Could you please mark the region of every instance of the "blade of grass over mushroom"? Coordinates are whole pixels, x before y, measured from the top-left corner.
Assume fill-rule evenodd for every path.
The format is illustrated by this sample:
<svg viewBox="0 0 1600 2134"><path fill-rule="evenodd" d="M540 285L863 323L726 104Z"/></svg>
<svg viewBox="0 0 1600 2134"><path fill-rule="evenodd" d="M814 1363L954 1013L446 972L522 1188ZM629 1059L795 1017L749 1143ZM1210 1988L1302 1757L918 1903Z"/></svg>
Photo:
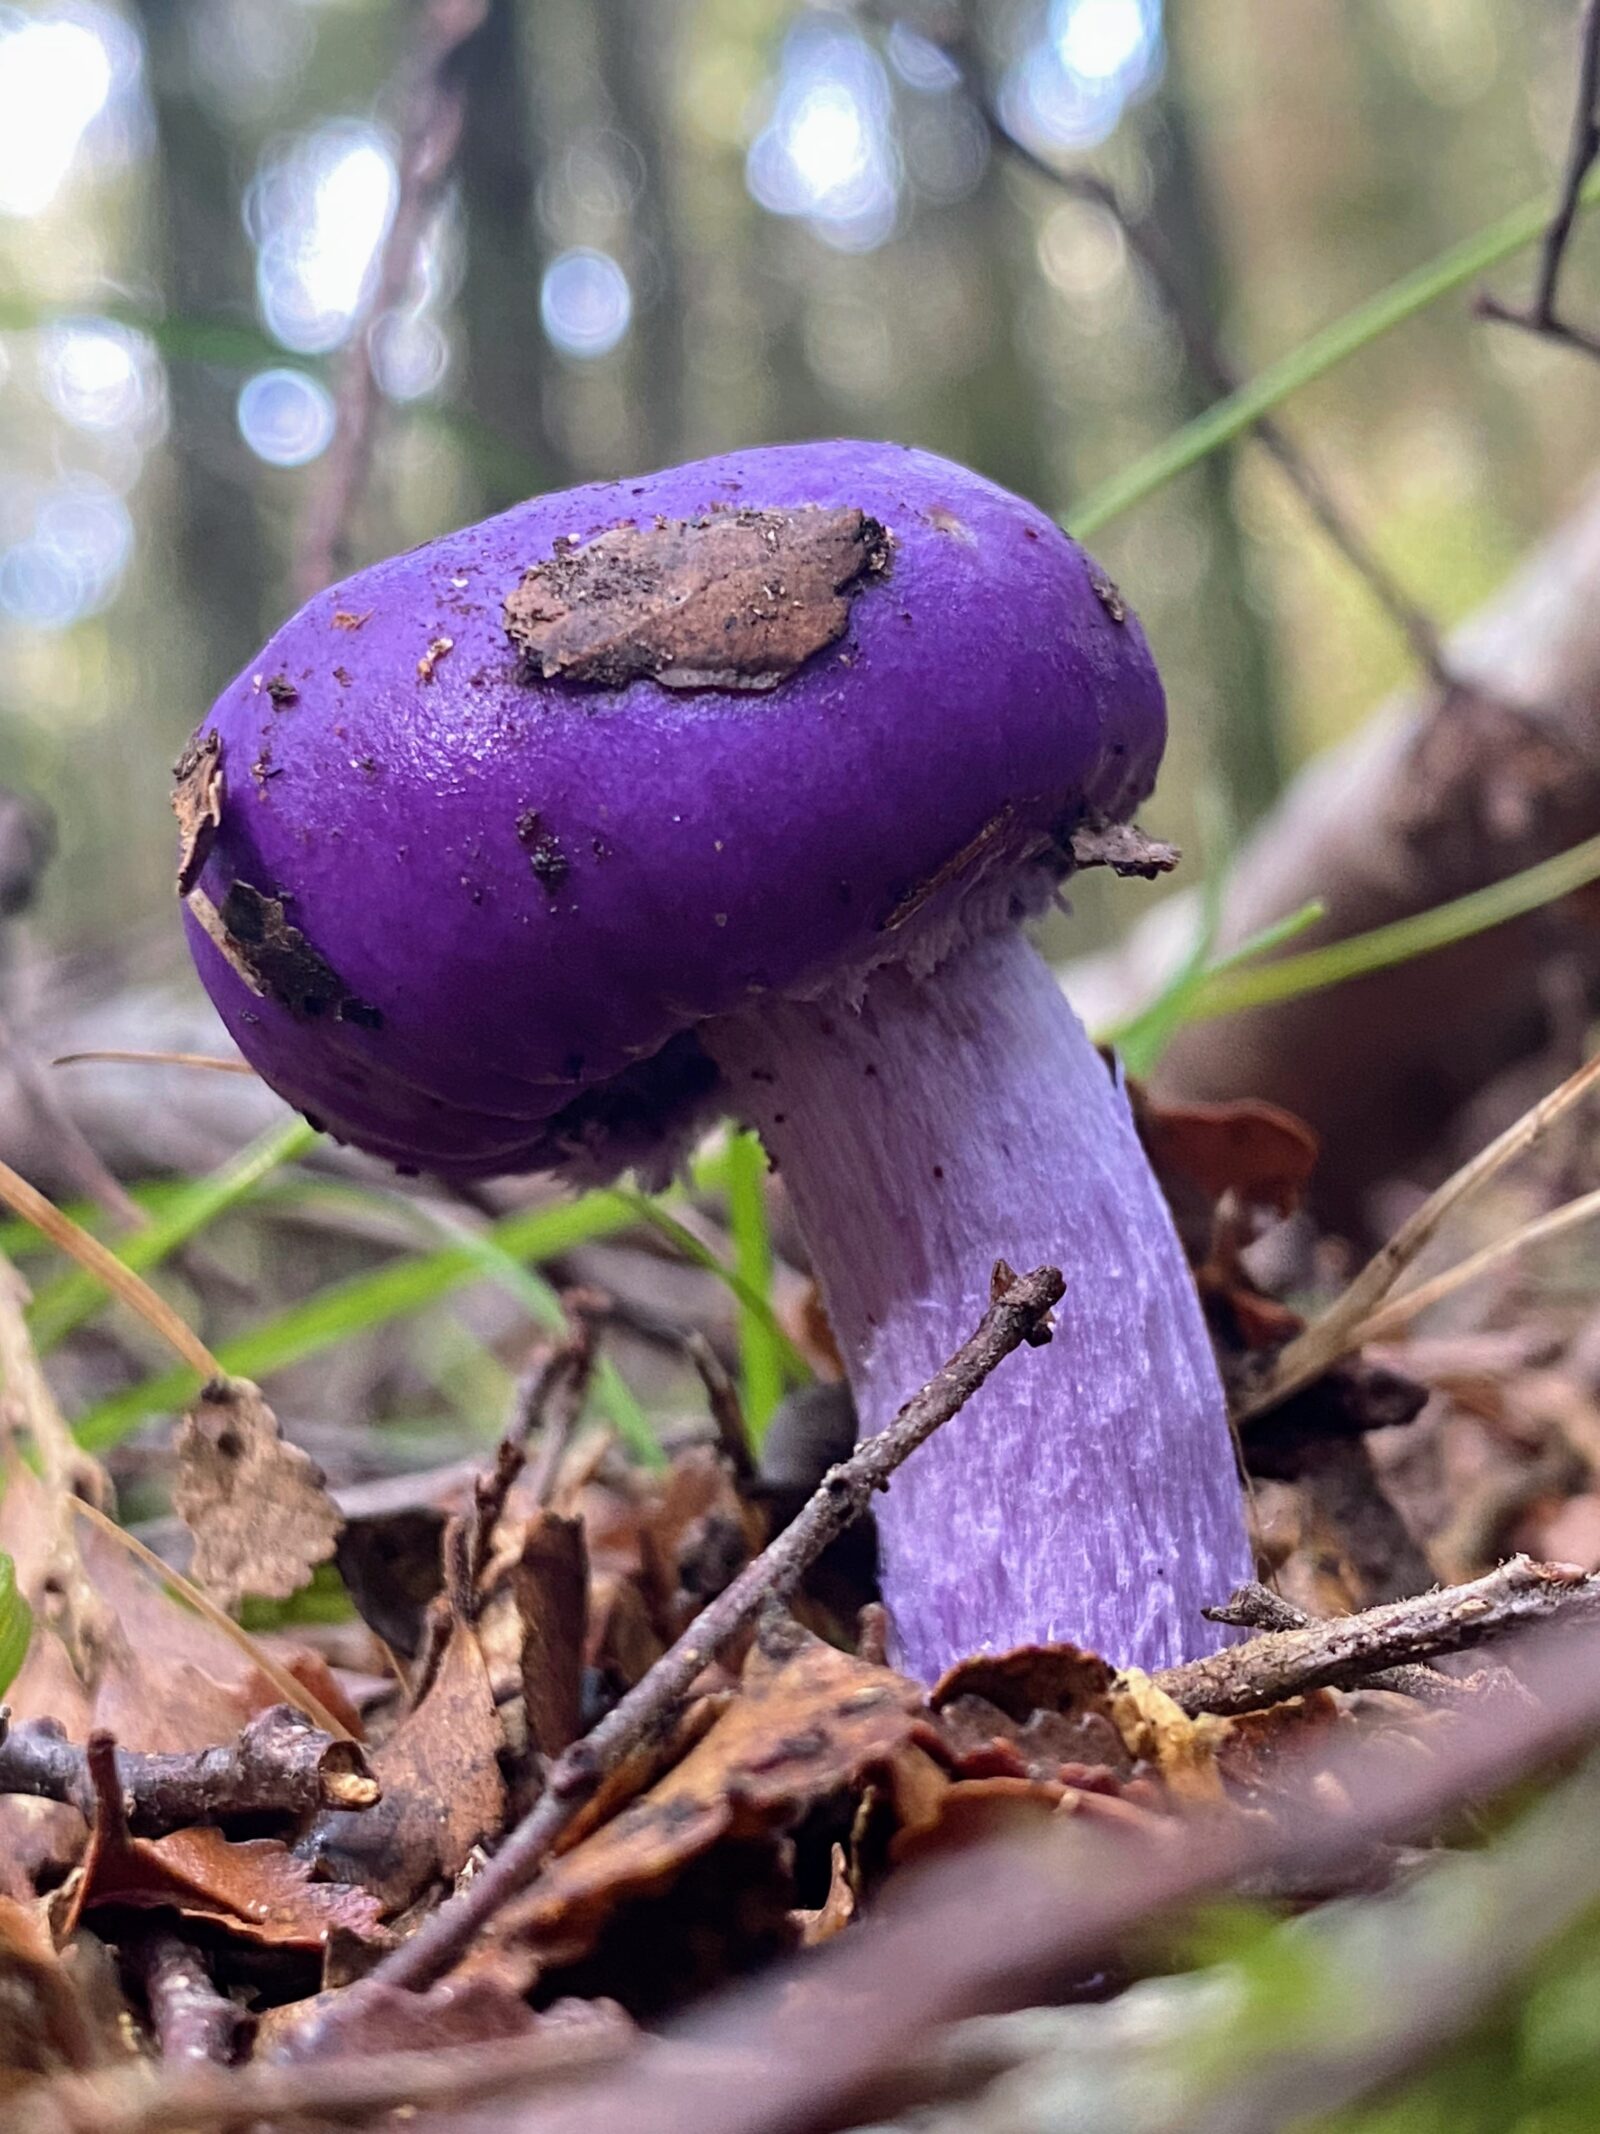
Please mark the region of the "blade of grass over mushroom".
<svg viewBox="0 0 1600 2134"><path fill-rule="evenodd" d="M742 1131L730 1140L727 1184L728 1224L734 1248L734 1269L740 1285L738 1332L742 1407L752 1436L758 1446L791 1374L790 1349L772 1311L773 1254L765 1198L766 1156L756 1135Z"/></svg>
<svg viewBox="0 0 1600 2134"><path fill-rule="evenodd" d="M284 1166L308 1154L319 1138L316 1130L298 1118L263 1135L207 1176L185 1184L159 1215L144 1228L119 1241L114 1257L137 1274L150 1270L216 1220L250 1198L260 1184ZM36 1344L42 1351L52 1346L97 1310L107 1294L105 1284L88 1270L81 1268L36 1292L29 1319Z"/></svg>
<svg viewBox="0 0 1600 2134"><path fill-rule="evenodd" d="M217 1360L227 1372L258 1379L433 1304L485 1274L481 1254L457 1242L431 1253L403 1257L378 1269L329 1286L222 1345ZM638 1211L620 1196L598 1192L569 1203L513 1214L483 1234L514 1260L535 1264L632 1226ZM173 1371L149 1378L108 1398L86 1412L76 1428L81 1443L96 1448L113 1445L150 1416L176 1410L196 1392L199 1379L192 1371Z"/></svg>
<svg viewBox="0 0 1600 2134"><path fill-rule="evenodd" d="M10 1556L0 1551L0 1697L4 1694L20 1670L31 1640L33 1624L32 1610L17 1587L14 1562Z"/></svg>
<svg viewBox="0 0 1600 2134"><path fill-rule="evenodd" d="M710 1248L660 1202L645 1195L619 1188L616 1195L639 1219L654 1228L688 1260L716 1276L729 1289L740 1306L742 1315L761 1325L780 1368L789 1383L807 1384L812 1374L804 1356L779 1324L769 1299L754 1287L738 1269L726 1266ZM721 1174L725 1183L732 1173L726 1169Z"/></svg>
<svg viewBox="0 0 1600 2134"><path fill-rule="evenodd" d="M1465 287L1539 237L1549 221L1550 199L1541 196L1464 238L1320 330L1085 496L1062 521L1076 538L1083 540L1237 437L1293 395L1438 300ZM1594 171L1579 191L1580 212L1600 201L1600 170Z"/></svg>

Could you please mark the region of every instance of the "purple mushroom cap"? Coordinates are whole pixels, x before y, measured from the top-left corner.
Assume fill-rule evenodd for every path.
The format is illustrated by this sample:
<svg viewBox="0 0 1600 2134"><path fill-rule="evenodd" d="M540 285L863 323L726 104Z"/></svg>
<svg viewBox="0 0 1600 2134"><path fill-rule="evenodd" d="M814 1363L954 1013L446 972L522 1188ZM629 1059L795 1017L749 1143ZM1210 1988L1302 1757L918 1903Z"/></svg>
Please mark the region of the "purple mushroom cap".
<svg viewBox="0 0 1600 2134"><path fill-rule="evenodd" d="M783 1175L868 1432L939 1368L982 1313L994 1262L1059 1265L1067 1282L1050 1347L1004 1366L901 1472L878 1515L883 1586L900 1663L930 1679L967 1651L1064 1638L1124 1663L1159 1667L1210 1647L1201 1609L1248 1575L1250 1560L1223 1398L1192 1280L1121 1089L1018 924L1056 895L1084 826L1122 823L1152 785L1166 735L1162 689L1138 623L1088 557L1036 509L952 463L897 446L833 442L762 449L545 498L362 572L304 607L221 697L179 764L180 885L199 971L242 1051L274 1088L336 1135L406 1167L459 1175L546 1167L576 1178L670 1164L713 1108L755 1124Z"/></svg>
<svg viewBox="0 0 1600 2134"><path fill-rule="evenodd" d="M1044 514L963 468L914 449L842 441L761 449L538 499L362 572L306 604L220 697L200 733L218 738L224 798L199 889L261 932L304 936L307 972L225 951L187 914L199 970L235 1041L266 1080L336 1136L409 1167L460 1174L639 1161L710 1088L692 1031L754 996L807 989L844 967L888 961L983 884L1061 873L1060 840L1086 817L1121 819L1150 791L1166 734L1162 691L1141 631L1087 557ZM851 577L824 627L838 632L770 686L663 686L644 658L603 665L601 682L541 669L507 634L506 604L530 572L619 527L663 543L658 523L756 519L755 540L798 515L824 523ZM784 583L784 549L757 588ZM854 545L834 520L866 522Z"/></svg>

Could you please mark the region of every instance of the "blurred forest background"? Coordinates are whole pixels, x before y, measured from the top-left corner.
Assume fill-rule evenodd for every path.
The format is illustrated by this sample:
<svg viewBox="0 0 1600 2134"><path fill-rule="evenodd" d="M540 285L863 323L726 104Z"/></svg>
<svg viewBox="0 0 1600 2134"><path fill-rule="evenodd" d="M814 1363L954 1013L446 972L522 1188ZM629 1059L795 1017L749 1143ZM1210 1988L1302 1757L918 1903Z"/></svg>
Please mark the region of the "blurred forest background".
<svg viewBox="0 0 1600 2134"><path fill-rule="evenodd" d="M461 0L426 14L407 0L31 0L0 6L0 777L57 810L62 846L37 917L55 950L143 976L183 969L171 898L167 766L211 698L306 587L352 333L366 333L380 395L372 472L349 530L351 563L408 545L537 490L769 439L838 432L895 437L960 457L1058 513L1215 395L1113 215L1003 149L998 126L1065 173L1107 177L1177 256L1235 369L1246 373L1410 266L1548 185L1571 116L1574 23L1563 0L997 0L974 13L964 75L911 14L758 0ZM1206 803L1258 816L1297 762L1352 726L1406 670L1412 651L1267 457L1248 444L1191 472L1095 540L1147 620L1177 709L1175 746L1151 828L1194 845ZM1296 400L1288 422L1397 581L1442 625L1474 607L1574 493L1600 432L1592 370L1550 344L1474 322L1462 297L1434 307ZM374 294L400 188L416 40L428 23L459 47L460 140L446 176L406 200L425 220L408 284ZM1096 882L1085 890L1078 944L1103 933L1111 906ZM1569 302L1580 316L1600 279L1574 259Z"/></svg>

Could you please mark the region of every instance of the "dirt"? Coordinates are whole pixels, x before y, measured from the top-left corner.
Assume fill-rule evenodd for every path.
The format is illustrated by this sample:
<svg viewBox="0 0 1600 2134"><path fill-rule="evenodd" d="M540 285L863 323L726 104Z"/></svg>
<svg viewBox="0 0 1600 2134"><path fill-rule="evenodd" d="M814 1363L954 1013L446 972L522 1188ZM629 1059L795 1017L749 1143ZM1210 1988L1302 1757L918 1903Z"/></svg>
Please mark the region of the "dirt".
<svg viewBox="0 0 1600 2134"><path fill-rule="evenodd" d="M881 524L860 510L809 507L791 511L740 511L612 529L585 545L565 547L529 571L505 602L505 629L532 674L606 688L646 676L675 689L770 690L845 632L855 594L889 568L890 538Z"/></svg>

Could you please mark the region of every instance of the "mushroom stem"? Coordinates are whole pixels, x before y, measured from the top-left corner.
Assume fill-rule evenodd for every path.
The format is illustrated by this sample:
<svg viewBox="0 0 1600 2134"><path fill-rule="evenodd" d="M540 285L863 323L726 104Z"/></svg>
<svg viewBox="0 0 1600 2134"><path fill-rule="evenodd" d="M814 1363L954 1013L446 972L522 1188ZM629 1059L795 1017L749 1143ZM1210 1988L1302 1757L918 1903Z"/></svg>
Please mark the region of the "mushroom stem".
<svg viewBox="0 0 1600 2134"><path fill-rule="evenodd" d="M1037 952L1011 929L962 949L921 982L899 967L875 972L859 1001L842 987L817 1001L766 1000L701 1032L730 1085L735 1109L759 1129L784 1178L848 1370L864 1435L881 1428L984 1308L993 1260L1060 1266L1067 1280L1051 1346L981 1389L962 1416L903 1468L878 1514L883 1582L900 1666L928 1681L965 1654L1054 1639L1087 1646L1117 1664L1159 1669L1203 1654L1217 1641L1200 1614L1252 1571L1225 1403L1192 1277L1121 1091Z"/></svg>

